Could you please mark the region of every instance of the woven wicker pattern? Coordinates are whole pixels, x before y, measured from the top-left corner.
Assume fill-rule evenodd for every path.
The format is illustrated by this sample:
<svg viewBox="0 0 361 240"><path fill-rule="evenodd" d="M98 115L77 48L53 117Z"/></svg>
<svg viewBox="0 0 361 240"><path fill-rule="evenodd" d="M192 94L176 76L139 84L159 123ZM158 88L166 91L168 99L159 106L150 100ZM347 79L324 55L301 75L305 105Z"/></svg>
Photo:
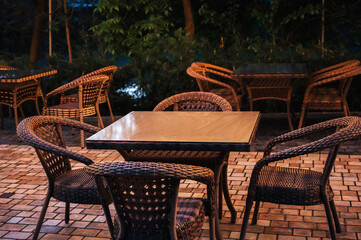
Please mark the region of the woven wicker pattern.
<svg viewBox="0 0 361 240"><path fill-rule="evenodd" d="M256 201L252 224L256 224L259 205L260 201L282 204L301 205L307 205L324 204L332 239L336 239L333 221L335 222L337 232L341 231L333 198L333 193L329 181L329 177L338 151L339 145L343 142L353 139L361 135L361 118L357 117L346 117L327 121L293 131L277 137L268 143L265 149L263 158L256 163L252 173L246 202L246 206L240 239L244 239L252 206L254 201ZM323 168L323 172L319 172L312 170L269 166L269 164L278 161L323 150L324 149L330 149L328 157ZM320 139L306 144L281 151L275 153L271 153L274 146L291 140L326 130L336 130L336 132Z"/></svg>
<svg viewBox="0 0 361 240"><path fill-rule="evenodd" d="M104 177L110 189L118 218L119 223L115 225L115 235L122 234L124 236L118 236L114 239L175 239L175 234L181 239L193 239L199 236L203 221L205 206L209 216L211 228L214 228L213 221L214 216L211 209L214 209L215 188L213 171L207 168L187 165L161 163L143 162L107 162L93 164L87 167L87 171L91 174L98 176ZM202 201L197 199L177 199L178 194L179 184L181 179L191 179L207 184L207 204L203 205ZM99 188L105 186L99 182ZM121 230L117 229L120 225ZM215 231L211 229L211 233Z"/></svg>
<svg viewBox="0 0 361 240"><path fill-rule="evenodd" d="M221 174L221 178L222 186L220 186L220 191L223 191L227 205L231 212L232 216L232 222L236 222L236 211L232 204L229 194L228 189L227 171L228 165L228 153L212 151L175 151L159 150L155 151L149 150L133 150L130 152L123 152L122 155L126 161L153 162L179 163L184 164L188 164L207 167L211 169L218 174ZM232 106L223 98L215 94L207 92L186 92L169 97L158 104L154 109L154 111L172 110L177 111L232 111ZM218 207L220 214L222 211L222 200L221 202L222 195L220 194L219 206Z"/></svg>
<svg viewBox="0 0 361 240"><path fill-rule="evenodd" d="M15 70L17 69L9 66L1 65L0 65L0 70Z"/></svg>
<svg viewBox="0 0 361 240"><path fill-rule="evenodd" d="M102 86L98 102L98 104L104 103L106 102L108 106L110 115L111 116L112 122L114 122L114 118L113 114L108 95L109 90L111 83L112 82L114 73L117 71L118 67L114 65L106 67L105 67L92 72L87 74L81 77L89 77L101 74L107 75L109 78L108 80L103 82L103 86ZM61 103L75 102L79 102L79 98L78 94L74 94L68 95L62 94L61 97ZM100 116L100 112L96 113ZM73 80L76 81L78 80Z"/></svg>
<svg viewBox="0 0 361 240"><path fill-rule="evenodd" d="M231 103L233 109L239 111L242 107L242 99L245 94L242 81L236 81L231 77L232 71L221 67L210 64L198 62L194 62L187 70L187 74L195 78L201 91L207 92L211 92L221 96Z"/></svg>
<svg viewBox="0 0 361 240"><path fill-rule="evenodd" d="M83 122L83 118L87 116L95 115L98 111L98 105L97 103L99 99L101 89L104 81L109 81L109 76L100 74L88 77L84 76L75 80L56 89L46 95L44 101L43 114L46 115L63 117L68 118L76 118ZM48 106L49 97L50 98L61 95L65 92L74 88L78 88L79 102L63 102L58 105ZM81 146L85 148L84 138L84 134L81 130ZM101 118L98 114L98 126L104 128L103 123Z"/></svg>
<svg viewBox="0 0 361 240"><path fill-rule="evenodd" d="M78 154L66 149L62 134L62 130L61 126L67 126L87 131L93 133L98 132L99 128L73 120L63 118L48 116L36 116L25 119L21 122L17 128L18 137L27 144L35 148L37 154L49 180L48 192L34 234L33 239L37 239L51 196L58 200L66 202L65 222L68 223L69 219L69 203L96 204L103 204L107 219L110 219L108 205L111 201L109 193L107 189L102 192L104 204L98 192L94 177L85 172L85 168L74 170L71 169L70 159L80 162L86 165L93 164L92 160L82 155Z"/></svg>
<svg viewBox="0 0 361 240"><path fill-rule="evenodd" d="M17 110L19 107L23 118L25 117L22 109L21 104L26 101L31 100L35 101L36 111L40 115L38 103L38 99L39 97L43 99L43 94L41 88L41 78L45 76L51 75L57 73L56 69L51 71L43 72L20 78L13 79L3 78L0 79L0 111L1 117L0 128L3 129L3 120L2 105L6 105L14 109L14 115L16 127L18 124L18 114ZM16 68L0 65L0 70L17 70ZM11 115L11 111L9 111L10 117Z"/></svg>
<svg viewBox="0 0 361 240"><path fill-rule="evenodd" d="M307 110L324 111L343 111L346 117L350 115L349 109L346 97L352 81L353 77L361 73L360 61L356 60L351 60L322 69L312 74L308 81L308 85L304 97L300 119L298 128L303 126L306 116Z"/></svg>

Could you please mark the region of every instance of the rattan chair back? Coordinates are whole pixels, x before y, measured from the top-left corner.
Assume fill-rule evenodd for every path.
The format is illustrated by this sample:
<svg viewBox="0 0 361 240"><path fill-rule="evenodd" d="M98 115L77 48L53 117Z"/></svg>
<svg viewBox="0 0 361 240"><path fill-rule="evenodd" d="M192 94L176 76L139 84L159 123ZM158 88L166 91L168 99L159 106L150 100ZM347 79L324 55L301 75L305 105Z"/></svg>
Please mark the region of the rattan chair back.
<svg viewBox="0 0 361 240"><path fill-rule="evenodd" d="M309 80L309 83L305 92L303 102L299 124L300 129L303 125L308 110L325 111L343 111L346 117L350 115L347 99L347 95L352 82L353 78L361 73L361 68L360 61L356 60L353 60L335 65L328 68L319 70L316 75L314 72Z"/></svg>
<svg viewBox="0 0 361 240"><path fill-rule="evenodd" d="M20 139L30 146L34 147L37 154L49 180L48 191L36 228L34 232L33 239L37 239L51 198L52 197L60 201L65 202L65 223L69 222L70 203L91 204L102 204L104 211L107 220L111 221L108 205L111 201L110 195L107 189L103 188L101 194L98 192L94 177L86 173L84 168L72 169L69 159L88 165L93 164L92 160L82 155L69 150L65 146L62 131L62 126L66 126L83 130L88 132L95 133L101 129L91 125L77 121L53 116L35 116L23 120L17 127L17 133Z"/></svg>
<svg viewBox="0 0 361 240"><path fill-rule="evenodd" d="M181 111L232 111L232 107L228 101L221 97L215 94L207 92L186 92L171 96L157 104L153 111L162 111L166 110Z"/></svg>
<svg viewBox="0 0 361 240"><path fill-rule="evenodd" d="M107 98L110 86L113 79L114 73L117 71L118 67L114 65L110 66L108 66L97 70L87 74L82 77L88 77L101 74L107 75L109 77L108 80L104 81L101 89L99 101L99 104L107 101Z"/></svg>
<svg viewBox="0 0 361 240"><path fill-rule="evenodd" d="M189 226L183 229L176 224L176 219L183 216L177 215L177 206L181 199L178 199L179 184L181 179L190 179L199 181L207 184L207 190L210 191L209 196L212 197L214 189L214 173L208 168L187 165L160 163L138 162L107 162L105 163L97 163L87 167L87 172L104 178L109 186L117 215L115 227L115 239L194 239L199 236L204 215L204 209L200 212L203 216L194 216L194 221L198 221L195 227L189 229ZM102 181L97 181L99 189L104 187ZM214 201L211 198L207 200ZM178 214L187 214L184 212Z"/></svg>
<svg viewBox="0 0 361 240"><path fill-rule="evenodd" d="M195 78L199 87L200 91L208 92L212 92L224 98L229 101L235 110L240 110L242 103L242 99L245 93L242 82L235 81L231 76L232 71L221 67L205 63L198 62L194 62L187 70L187 74Z"/></svg>
<svg viewBox="0 0 361 240"><path fill-rule="evenodd" d="M0 65L0 70L16 70L18 69L13 67L2 65Z"/></svg>
<svg viewBox="0 0 361 240"><path fill-rule="evenodd" d="M69 119L51 116L34 116L23 120L19 125L17 129L17 133L20 139L30 146L34 147L48 177L49 181L53 182L55 178L71 169L69 158L79 161L87 165L94 163L90 159L86 157L66 149L61 126L68 126L88 131L94 133L100 130L99 128L88 124Z"/></svg>
<svg viewBox="0 0 361 240"><path fill-rule="evenodd" d="M265 149L263 158L256 163L252 172L248 193L245 212L240 239L244 239L249 217L253 202L256 201L256 205L253 217L253 224L257 223L257 216L260 201L269 202L280 204L303 205L309 205L324 204L332 239L336 239L335 234L333 219L335 223L337 232L341 231L337 214L333 199L334 194L330 185L329 178L341 143L357 138L361 135L361 118L357 117L345 117L327 121L296 130L277 137L268 143ZM322 172L311 170L282 167L278 167L271 163L291 158L324 150L329 148L329 153L324 165ZM309 135L319 134L324 131L330 131L335 132L312 142L299 146L272 153L272 148L276 145L302 137Z"/></svg>

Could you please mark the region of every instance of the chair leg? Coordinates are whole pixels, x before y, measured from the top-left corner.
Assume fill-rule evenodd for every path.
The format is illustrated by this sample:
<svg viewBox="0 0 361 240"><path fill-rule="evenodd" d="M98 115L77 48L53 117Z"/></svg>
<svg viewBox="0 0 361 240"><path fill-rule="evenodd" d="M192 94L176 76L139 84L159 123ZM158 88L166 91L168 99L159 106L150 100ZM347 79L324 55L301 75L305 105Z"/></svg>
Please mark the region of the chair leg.
<svg viewBox="0 0 361 240"><path fill-rule="evenodd" d="M18 116L17 109L18 108L14 107L14 115L16 127L18 126Z"/></svg>
<svg viewBox="0 0 361 240"><path fill-rule="evenodd" d="M42 115L41 114L39 109L38 98L35 99L35 104L36 110L38 115Z"/></svg>
<svg viewBox="0 0 361 240"><path fill-rule="evenodd" d="M222 187L225 201L226 201L227 206L231 213L231 223L236 224L237 212L232 203L231 198L229 193L228 184L228 164L225 164L222 169Z"/></svg>
<svg viewBox="0 0 361 240"><path fill-rule="evenodd" d="M248 196L246 202L246 206L244 212L244 216L242 225L241 232L239 240L244 240L245 238L246 233L248 224L248 222L250 215L253 203L253 199L254 198L250 199L250 196Z"/></svg>
<svg viewBox="0 0 361 240"><path fill-rule="evenodd" d="M0 129L3 129L3 106L4 105L0 104Z"/></svg>
<svg viewBox="0 0 361 240"><path fill-rule="evenodd" d="M46 212L50 201L51 195L52 197L52 192L49 190L48 190L46 198L44 202L44 204L42 210L40 214L36 228L34 231L33 238L31 239L35 240L39 239L38 238L39 233L41 229L41 227L43 223Z"/></svg>
<svg viewBox="0 0 361 240"><path fill-rule="evenodd" d="M323 196L324 194L323 200L324 198L324 205L326 213L328 223L332 240L336 240L336 236L335 229L333 223L333 219L329 201L328 202L327 197L324 193Z"/></svg>
<svg viewBox="0 0 361 240"><path fill-rule="evenodd" d="M114 232L114 228L111 215L110 213L109 206L106 204L102 203L103 211L105 215L108 226L111 236L112 239L115 239Z"/></svg>
<svg viewBox="0 0 361 240"><path fill-rule="evenodd" d="M112 122L114 122L114 117L111 106L108 95L106 97L106 101L108 106L110 115Z"/></svg>
<svg viewBox="0 0 361 240"><path fill-rule="evenodd" d="M252 220L251 225L256 225L257 223L259 209L260 203L260 201L256 201L255 208L254 206L254 211Z"/></svg>
<svg viewBox="0 0 361 240"><path fill-rule="evenodd" d="M210 239L215 239L216 234L215 231L216 233L215 226L215 221L214 217L209 216L209 229ZM217 234L220 235L220 233Z"/></svg>
<svg viewBox="0 0 361 240"><path fill-rule="evenodd" d="M350 114L349 109L347 103L343 104L343 109L345 116L349 116Z"/></svg>
<svg viewBox="0 0 361 240"><path fill-rule="evenodd" d="M21 105L17 106L19 107L21 115L24 120L25 116L25 115Z"/></svg>
<svg viewBox="0 0 361 240"><path fill-rule="evenodd" d="M81 148L85 148L85 143L84 130L80 130L80 136L81 144ZM84 120L83 122L83 117L81 114L80 118L80 122L82 122L83 124Z"/></svg>
<svg viewBox="0 0 361 240"><path fill-rule="evenodd" d="M96 107L97 119L98 123L98 127L102 129L104 128L104 126L101 115L100 116L99 104L97 104Z"/></svg>
<svg viewBox="0 0 361 240"><path fill-rule="evenodd" d="M334 220L336 229L336 232L339 233L341 232L341 228L339 220L336 209L335 205L333 200L330 201L330 206Z"/></svg>
<svg viewBox="0 0 361 240"><path fill-rule="evenodd" d="M249 101L250 103L250 111L253 111L253 100L250 99Z"/></svg>
<svg viewBox="0 0 361 240"><path fill-rule="evenodd" d="M67 224L69 223L70 215L70 204L71 203L67 202L65 204L65 223Z"/></svg>
<svg viewBox="0 0 361 240"><path fill-rule="evenodd" d="M302 106L301 114L299 122L298 128L302 128L304 121L307 109L306 110L306 106Z"/></svg>

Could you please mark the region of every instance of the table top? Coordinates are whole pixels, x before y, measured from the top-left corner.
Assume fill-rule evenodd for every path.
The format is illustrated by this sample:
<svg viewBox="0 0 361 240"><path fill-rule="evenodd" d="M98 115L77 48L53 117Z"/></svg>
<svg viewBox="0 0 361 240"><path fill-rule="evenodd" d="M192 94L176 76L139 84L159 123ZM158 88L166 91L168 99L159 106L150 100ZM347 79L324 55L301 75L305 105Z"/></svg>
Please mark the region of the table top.
<svg viewBox="0 0 361 240"><path fill-rule="evenodd" d="M160 112L148 111L141 111L130 113L85 140L88 148L97 149L117 149L128 150L133 149L156 150L177 150L232 151L249 151L249 150L257 129L260 117L260 112L206 112L164 111Z"/></svg>
<svg viewBox="0 0 361 240"><path fill-rule="evenodd" d="M254 63L250 64L246 64L242 65L234 71L232 75L234 78L238 78L243 77L241 78L253 77L251 78L257 77L261 78L272 77L282 77L286 78L293 77L302 78L306 77L308 73L306 64L300 63Z"/></svg>
<svg viewBox="0 0 361 240"><path fill-rule="evenodd" d="M19 83L39 78L46 76L52 75L57 73L57 70L0 70L0 83Z"/></svg>

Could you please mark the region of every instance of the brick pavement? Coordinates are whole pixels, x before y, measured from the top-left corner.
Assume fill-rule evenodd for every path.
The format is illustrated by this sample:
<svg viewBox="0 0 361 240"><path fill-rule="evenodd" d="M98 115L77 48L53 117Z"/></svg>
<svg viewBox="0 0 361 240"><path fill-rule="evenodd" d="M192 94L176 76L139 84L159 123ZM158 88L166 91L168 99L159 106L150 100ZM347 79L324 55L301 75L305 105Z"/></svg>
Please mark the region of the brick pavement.
<svg viewBox="0 0 361 240"><path fill-rule="evenodd" d="M30 239L39 215L46 192L47 186L47 179L34 150L17 140L12 120L5 119L5 130L0 130L0 239ZM326 217L322 205L316 206L293 206L264 203L260 207L258 225L248 227L247 239L303 240L330 239ZM232 199L238 213L238 218L236 224L230 224L230 214L225 204L221 224L222 234L225 239L235 239L239 237L244 206L247 192L248 180L255 162L261 158L264 145L272 137L288 131L286 115L279 114L269 115L265 114L262 119L256 139L250 152L235 152L230 154L229 177L229 186ZM335 202L340 218L342 233L337 235L339 239L361 239L361 159L360 140L343 145L330 178L335 194ZM70 224L65 224L64 219L65 204L55 200L51 200L44 224L40 235L41 239L109 239L109 232L100 206L71 204ZM92 150L82 149L78 146L79 134L71 135L69 128L64 134L72 150L86 155L95 161L108 161L121 160L118 152L107 150ZM316 153L278 163L283 166L297 166L308 168L319 165L325 160L326 154L322 153ZM205 193L205 186L192 181L186 181L181 184L181 196L203 197ZM310 139L302 139L280 147L287 147L304 143ZM204 223L201 239L207 239L208 233L207 222ZM318 121L320 116L311 116L309 122ZM82 166L75 163L75 167ZM90 123L95 120L89 119Z"/></svg>

